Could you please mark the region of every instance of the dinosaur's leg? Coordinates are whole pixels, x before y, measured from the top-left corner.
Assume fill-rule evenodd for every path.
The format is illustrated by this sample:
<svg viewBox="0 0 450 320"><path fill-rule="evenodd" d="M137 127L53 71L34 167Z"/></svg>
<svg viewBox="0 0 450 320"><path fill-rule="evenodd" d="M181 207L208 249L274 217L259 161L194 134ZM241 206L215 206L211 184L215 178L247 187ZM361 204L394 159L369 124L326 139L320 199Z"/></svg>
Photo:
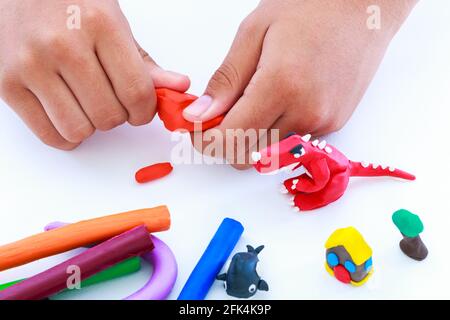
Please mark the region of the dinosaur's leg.
<svg viewBox="0 0 450 320"><path fill-rule="evenodd" d="M298 192L297 187L299 184L300 180L305 179L310 177L305 173L297 177L286 180L283 184L286 191L283 193L297 194L299 191Z"/></svg>
<svg viewBox="0 0 450 320"><path fill-rule="evenodd" d="M307 211L317 209L325 206L339 199L344 193L347 187L349 179L347 172L344 172L339 174L332 177L327 185L321 190L316 192L310 193L297 193L294 198L294 206L302 211Z"/></svg>
<svg viewBox="0 0 450 320"><path fill-rule="evenodd" d="M285 181L284 185L290 194L295 194L299 192L304 193L313 193L317 192L321 190L329 183L330 177L330 171L327 163L325 159L321 159L310 164L307 167L311 175L311 177L306 174L303 174L296 178L290 179Z"/></svg>

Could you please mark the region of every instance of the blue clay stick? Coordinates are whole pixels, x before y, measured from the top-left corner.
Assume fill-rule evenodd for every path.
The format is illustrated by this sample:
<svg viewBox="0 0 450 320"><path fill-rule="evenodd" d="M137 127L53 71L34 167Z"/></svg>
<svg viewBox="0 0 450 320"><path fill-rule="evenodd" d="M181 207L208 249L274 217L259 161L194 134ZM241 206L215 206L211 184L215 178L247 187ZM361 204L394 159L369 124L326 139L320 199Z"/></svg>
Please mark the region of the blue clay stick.
<svg viewBox="0 0 450 320"><path fill-rule="evenodd" d="M225 218L194 269L191 274L181 292L177 300L202 300L205 298L217 275L221 270L238 242L244 230L242 224L235 220L229 218Z"/></svg>

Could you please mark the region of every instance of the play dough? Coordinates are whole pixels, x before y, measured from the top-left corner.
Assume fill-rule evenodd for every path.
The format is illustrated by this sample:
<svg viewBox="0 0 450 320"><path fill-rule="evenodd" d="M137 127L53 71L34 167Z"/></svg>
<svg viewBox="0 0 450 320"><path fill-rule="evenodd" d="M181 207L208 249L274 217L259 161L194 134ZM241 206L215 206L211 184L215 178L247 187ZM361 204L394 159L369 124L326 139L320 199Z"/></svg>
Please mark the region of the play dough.
<svg viewBox="0 0 450 320"><path fill-rule="evenodd" d="M183 110L195 101L198 97L185 93L183 93L164 88L160 88L156 90L158 101L158 114L164 125L169 131L184 130L190 132L194 132L194 123L185 120L183 116ZM198 131L204 131L217 126L221 123L225 116L219 116L209 121L196 124L201 129Z"/></svg>
<svg viewBox="0 0 450 320"><path fill-rule="evenodd" d="M325 267L328 273L343 283L359 286L365 283L373 272L372 261L372 250L366 242L361 234L353 227L348 227L346 228L338 229L330 236L325 245L326 251L326 260Z"/></svg>
<svg viewBox="0 0 450 320"><path fill-rule="evenodd" d="M308 171L299 176L286 180L283 185L282 192L291 195L291 203L295 211L306 211L323 207L339 199L347 189L350 177L364 177L387 176L410 180L415 180L415 176L395 168L362 162L355 162L348 160L346 156L324 141L312 140L310 135L301 136L293 133L280 142L269 147L259 152L253 152L252 157L256 170L263 174L275 173L280 170L294 171L302 167Z"/></svg>
<svg viewBox="0 0 450 320"><path fill-rule="evenodd" d="M257 272L257 265L259 261L258 256L260 252L264 249L264 246L257 247L256 249L249 245L247 247L247 252L241 252L234 255L230 263L230 265L226 273L218 275L215 279L224 281L224 286L228 295L238 298L250 298L255 295L258 290L267 291L269 290L268 284L263 280L261 278Z"/></svg>
<svg viewBox="0 0 450 320"><path fill-rule="evenodd" d="M43 258L78 248L107 240L140 225L145 225L149 233L168 230L170 226L170 215L166 206L161 206L155 208L138 210L104 217L79 222L46 232L41 233L6 245L0 246L0 271L15 267Z"/></svg>
<svg viewBox="0 0 450 320"><path fill-rule="evenodd" d="M103 270L124 260L130 257L139 255L145 252L152 250L154 246L145 226L139 226L89 249L74 257L58 265L27 279L0 292L0 300L41 300L51 296L67 288L69 283L76 284L71 282L70 275L78 275L74 279L84 280Z"/></svg>
<svg viewBox="0 0 450 320"><path fill-rule="evenodd" d="M162 178L168 175L172 172L173 168L171 164L169 163L158 163L160 164L155 164L141 169L135 174L135 178L138 183L145 183Z"/></svg>
<svg viewBox="0 0 450 320"><path fill-rule="evenodd" d="M400 242L399 246L403 253L409 257L415 260L420 261L424 260L428 254L428 250L422 240L420 236L424 229L424 227L420 217L406 210L402 209L397 211L393 214L392 219L394 223L402 234L403 238Z"/></svg>

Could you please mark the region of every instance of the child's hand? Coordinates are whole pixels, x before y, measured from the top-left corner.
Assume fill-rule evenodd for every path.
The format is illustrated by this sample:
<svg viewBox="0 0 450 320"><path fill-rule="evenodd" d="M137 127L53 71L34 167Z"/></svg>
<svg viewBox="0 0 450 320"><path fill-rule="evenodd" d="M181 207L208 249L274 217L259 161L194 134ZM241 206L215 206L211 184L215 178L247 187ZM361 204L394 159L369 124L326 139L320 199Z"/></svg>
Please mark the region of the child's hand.
<svg viewBox="0 0 450 320"><path fill-rule="evenodd" d="M255 11L242 23L232 47L224 62L212 78L203 98L185 110L184 117L191 121L205 121L230 110L219 128L224 134L225 129L280 129L281 138L290 131L320 135L339 130L347 121L360 101L373 77L389 43L417 0L394 1L390 0L302 0L263 0ZM379 30L370 29L367 24L369 17L368 8L372 5L378 5L381 10L381 25ZM230 161L236 163L236 157L242 150L235 153Z"/></svg>
<svg viewBox="0 0 450 320"><path fill-rule="evenodd" d="M38 137L46 144L62 149L73 149L96 130L109 130L127 121L133 125L142 125L150 122L154 115L156 102L154 86L161 86L183 91L188 89L190 81L187 77L163 70L135 43L130 27L117 2L113 0L0 0L0 95L11 106ZM77 6L80 10L80 28L77 28Z"/></svg>

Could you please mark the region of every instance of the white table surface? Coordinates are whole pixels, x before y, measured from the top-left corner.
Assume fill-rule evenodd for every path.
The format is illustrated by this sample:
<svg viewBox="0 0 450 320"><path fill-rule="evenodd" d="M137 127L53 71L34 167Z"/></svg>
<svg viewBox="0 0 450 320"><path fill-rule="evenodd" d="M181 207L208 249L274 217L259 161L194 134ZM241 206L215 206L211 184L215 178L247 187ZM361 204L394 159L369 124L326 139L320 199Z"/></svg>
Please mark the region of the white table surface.
<svg viewBox="0 0 450 320"><path fill-rule="evenodd" d="M422 0L392 44L376 77L352 119L342 131L329 137L329 141L352 159L389 164L415 173L419 179L413 183L387 179L354 179L343 199L325 208L304 215L291 212L287 199L277 191L285 176L260 176L254 171L239 172L224 165L178 165L171 176L148 185L137 185L134 181L135 170L152 163L169 160L173 142L158 120L143 128L122 127L107 133L98 133L76 150L68 153L51 149L39 143L5 104L0 105L0 243L7 243L41 231L45 224L53 220L74 221L141 208L167 204L171 211L173 224L170 231L158 234L173 250L179 262L179 277L170 299L176 297L219 224L224 217L232 217L242 222L246 230L236 249L242 252L247 244L267 246L260 255L260 273L270 286L270 291L256 294L261 299L342 299L450 298L448 239L450 223L449 178L450 148L448 140L450 133L450 2L445 0ZM258 4L255 0L210 1L206 0L182 0L144 1L122 0L122 5L138 40L162 66L189 74L193 82L190 92L200 94L212 73L225 56L240 21ZM358 288L342 285L324 271L324 244L331 232L337 228L351 225L359 229L373 249L375 274L365 286ZM426 227L422 237L431 252L424 262L415 262L402 254L398 247L401 236L391 221L391 213L400 208L406 208L420 215ZM138 289L148 278L152 268L146 266L140 273L64 296L73 299L118 299ZM68 253L0 273L0 283L37 273L72 255ZM227 299L221 283L216 282L207 296L211 299Z"/></svg>

